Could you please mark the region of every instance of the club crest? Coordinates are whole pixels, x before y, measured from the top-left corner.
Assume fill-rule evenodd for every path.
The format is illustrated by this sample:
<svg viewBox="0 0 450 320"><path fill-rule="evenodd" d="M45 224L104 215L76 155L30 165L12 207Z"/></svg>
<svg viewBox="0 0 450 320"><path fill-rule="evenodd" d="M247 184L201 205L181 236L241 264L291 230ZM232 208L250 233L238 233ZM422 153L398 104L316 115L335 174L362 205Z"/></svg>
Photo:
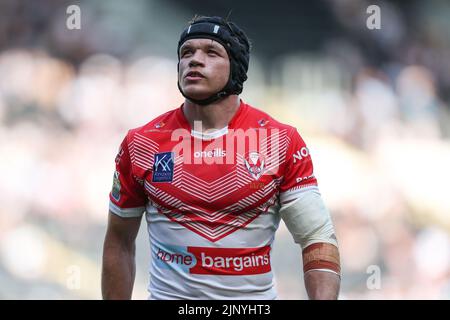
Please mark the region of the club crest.
<svg viewBox="0 0 450 320"><path fill-rule="evenodd" d="M247 157L244 158L244 162L247 170L252 177L256 180L260 178L264 171L264 167L265 163L264 158L257 152L250 152Z"/></svg>

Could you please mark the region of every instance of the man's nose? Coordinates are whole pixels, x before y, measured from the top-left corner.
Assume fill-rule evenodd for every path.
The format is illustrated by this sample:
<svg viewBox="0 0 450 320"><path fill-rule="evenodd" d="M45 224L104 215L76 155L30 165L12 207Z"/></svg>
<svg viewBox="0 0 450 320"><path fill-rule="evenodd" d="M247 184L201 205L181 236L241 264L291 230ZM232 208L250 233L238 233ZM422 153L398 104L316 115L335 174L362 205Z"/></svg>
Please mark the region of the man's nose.
<svg viewBox="0 0 450 320"><path fill-rule="evenodd" d="M190 61L189 62L189 67L202 66L204 66L204 55L199 51L201 50L196 50L195 54L192 56Z"/></svg>

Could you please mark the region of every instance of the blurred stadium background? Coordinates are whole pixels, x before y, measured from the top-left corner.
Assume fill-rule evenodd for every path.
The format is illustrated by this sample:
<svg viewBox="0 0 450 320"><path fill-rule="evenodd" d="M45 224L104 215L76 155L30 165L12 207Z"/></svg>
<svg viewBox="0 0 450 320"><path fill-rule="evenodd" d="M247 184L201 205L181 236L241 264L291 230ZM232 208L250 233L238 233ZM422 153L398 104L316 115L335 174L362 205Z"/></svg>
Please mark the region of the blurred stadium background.
<svg viewBox="0 0 450 320"><path fill-rule="evenodd" d="M250 72L242 97L247 102L298 128L311 150L322 194L332 213L340 243L343 272L341 299L450 299L450 2L444 1L254 1L155 0L111 1L0 0L0 299L99 299L102 245L104 237L115 154L127 129L139 126L161 113L179 106L183 100L176 87L176 46L180 32L195 13L225 16L233 8L231 18L244 28L253 42ZM280 299L305 299L300 252L282 224L276 238L273 260ZM144 221L138 238L137 257L137 276L133 298L147 298L149 249ZM73 3L81 7L81 30L66 29L67 7ZM366 8L372 4L381 7L381 30L368 30Z"/></svg>

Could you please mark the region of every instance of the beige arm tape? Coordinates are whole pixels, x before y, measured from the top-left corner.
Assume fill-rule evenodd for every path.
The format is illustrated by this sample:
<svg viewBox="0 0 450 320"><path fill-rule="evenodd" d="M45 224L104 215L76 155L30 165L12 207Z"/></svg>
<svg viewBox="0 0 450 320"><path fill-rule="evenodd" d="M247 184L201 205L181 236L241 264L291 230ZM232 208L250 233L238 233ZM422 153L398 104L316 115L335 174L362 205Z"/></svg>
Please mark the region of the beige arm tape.
<svg viewBox="0 0 450 320"><path fill-rule="evenodd" d="M340 274L338 245L331 217L321 197L320 193L316 190L309 190L300 195L296 200L283 205L280 210L280 214L288 229L292 235L295 242L300 244L303 250L304 272L315 270L331 271Z"/></svg>

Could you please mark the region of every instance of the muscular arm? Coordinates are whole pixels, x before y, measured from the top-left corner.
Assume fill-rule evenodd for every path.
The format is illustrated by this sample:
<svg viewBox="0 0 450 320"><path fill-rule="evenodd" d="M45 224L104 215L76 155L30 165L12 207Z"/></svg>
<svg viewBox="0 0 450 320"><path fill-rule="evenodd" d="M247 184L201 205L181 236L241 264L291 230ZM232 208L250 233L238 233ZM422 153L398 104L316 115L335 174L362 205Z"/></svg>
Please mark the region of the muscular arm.
<svg viewBox="0 0 450 320"><path fill-rule="evenodd" d="M337 299L340 285L340 262L338 245L330 215L323 202L319 193L314 192L306 192L300 197L289 203L285 203L280 213L295 241L300 244L302 248L304 277L306 290L310 299Z"/></svg>
<svg viewBox="0 0 450 320"><path fill-rule="evenodd" d="M323 271L311 270L305 274L305 287L308 294L309 299L314 300L336 300L338 297L341 280L337 274L332 273Z"/></svg>
<svg viewBox="0 0 450 320"><path fill-rule="evenodd" d="M340 277L336 274L328 272L313 270L311 270L304 275L305 286L309 299L314 300L336 300L338 297L340 286Z"/></svg>
<svg viewBox="0 0 450 320"><path fill-rule="evenodd" d="M340 261L338 248L332 244L326 243L316 243L309 246L303 250L303 262L305 287L308 294L309 299L316 300L336 300L338 297L340 286L340 276L338 275L340 272Z"/></svg>
<svg viewBox="0 0 450 320"><path fill-rule="evenodd" d="M131 299L135 276L135 241L140 225L141 217L135 218L122 218L109 211L108 225L103 248L102 283L102 293L103 299Z"/></svg>

